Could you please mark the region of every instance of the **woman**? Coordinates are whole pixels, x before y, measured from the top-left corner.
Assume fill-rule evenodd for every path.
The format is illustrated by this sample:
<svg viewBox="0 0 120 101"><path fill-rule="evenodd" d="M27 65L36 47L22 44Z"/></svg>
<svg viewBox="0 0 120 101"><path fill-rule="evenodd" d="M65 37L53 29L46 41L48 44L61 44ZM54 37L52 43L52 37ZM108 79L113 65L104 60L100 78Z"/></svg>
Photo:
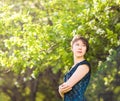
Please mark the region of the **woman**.
<svg viewBox="0 0 120 101"><path fill-rule="evenodd" d="M85 60L85 55L89 48L89 46L88 41L84 38L78 35L75 35L71 42L71 44L74 60L74 64L70 70L65 76L64 79L64 83L59 86L59 92L62 98L63 96L64 100L65 101L86 101L84 95L86 89L88 85L90 79L91 69L90 71L90 66L87 60Z"/></svg>

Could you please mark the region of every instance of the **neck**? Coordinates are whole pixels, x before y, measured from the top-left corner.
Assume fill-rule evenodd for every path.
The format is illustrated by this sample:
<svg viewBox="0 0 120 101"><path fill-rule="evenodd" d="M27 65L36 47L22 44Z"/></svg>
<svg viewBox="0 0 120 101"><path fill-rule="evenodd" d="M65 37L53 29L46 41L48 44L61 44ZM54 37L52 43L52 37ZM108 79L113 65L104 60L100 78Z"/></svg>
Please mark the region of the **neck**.
<svg viewBox="0 0 120 101"><path fill-rule="evenodd" d="M86 59L83 57L74 57L74 64L76 64Z"/></svg>

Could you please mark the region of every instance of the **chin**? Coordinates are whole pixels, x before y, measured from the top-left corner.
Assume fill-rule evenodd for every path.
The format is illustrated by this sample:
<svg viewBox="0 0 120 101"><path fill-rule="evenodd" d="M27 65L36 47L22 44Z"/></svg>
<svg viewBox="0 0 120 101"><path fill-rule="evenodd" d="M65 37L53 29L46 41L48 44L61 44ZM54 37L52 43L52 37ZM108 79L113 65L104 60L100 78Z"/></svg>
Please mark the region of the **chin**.
<svg viewBox="0 0 120 101"><path fill-rule="evenodd" d="M83 55L76 55L77 58L79 58L83 57Z"/></svg>

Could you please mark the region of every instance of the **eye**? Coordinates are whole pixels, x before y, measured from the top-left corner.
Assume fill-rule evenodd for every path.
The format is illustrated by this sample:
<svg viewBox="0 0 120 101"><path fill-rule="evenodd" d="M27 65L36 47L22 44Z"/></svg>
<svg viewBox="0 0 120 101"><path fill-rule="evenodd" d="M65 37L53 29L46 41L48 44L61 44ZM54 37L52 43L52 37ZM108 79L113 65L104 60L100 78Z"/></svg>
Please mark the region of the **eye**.
<svg viewBox="0 0 120 101"><path fill-rule="evenodd" d="M87 45L83 44L81 45L84 47Z"/></svg>
<svg viewBox="0 0 120 101"><path fill-rule="evenodd" d="M77 43L74 45L79 46L79 43Z"/></svg>

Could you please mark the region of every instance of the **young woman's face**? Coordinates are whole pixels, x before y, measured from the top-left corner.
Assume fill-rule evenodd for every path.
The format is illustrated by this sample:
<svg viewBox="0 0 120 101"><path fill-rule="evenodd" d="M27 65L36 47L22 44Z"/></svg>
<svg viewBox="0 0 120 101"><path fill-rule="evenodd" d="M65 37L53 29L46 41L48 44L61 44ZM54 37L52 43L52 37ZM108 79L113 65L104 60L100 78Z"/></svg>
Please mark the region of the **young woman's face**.
<svg viewBox="0 0 120 101"><path fill-rule="evenodd" d="M79 40L77 41L73 44L72 49L74 56L79 57L84 57L85 54L87 49L86 45L84 44L82 40Z"/></svg>

